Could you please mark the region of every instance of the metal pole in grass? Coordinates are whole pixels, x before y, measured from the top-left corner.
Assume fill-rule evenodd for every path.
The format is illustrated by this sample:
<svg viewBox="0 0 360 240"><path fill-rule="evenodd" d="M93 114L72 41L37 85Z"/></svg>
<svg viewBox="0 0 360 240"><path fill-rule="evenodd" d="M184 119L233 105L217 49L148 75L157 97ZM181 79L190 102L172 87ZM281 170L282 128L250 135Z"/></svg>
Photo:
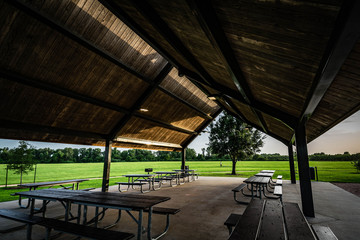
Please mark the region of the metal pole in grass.
<svg viewBox="0 0 360 240"><path fill-rule="evenodd" d="M316 175L316 179L318 182L318 174L317 167L315 167Z"/></svg>
<svg viewBox="0 0 360 240"><path fill-rule="evenodd" d="M33 182L35 183L36 179L36 176L37 164L35 164L34 178L34 180Z"/></svg>
<svg viewBox="0 0 360 240"><path fill-rule="evenodd" d="M7 189L8 175L8 167L6 167L6 177L5 186Z"/></svg>

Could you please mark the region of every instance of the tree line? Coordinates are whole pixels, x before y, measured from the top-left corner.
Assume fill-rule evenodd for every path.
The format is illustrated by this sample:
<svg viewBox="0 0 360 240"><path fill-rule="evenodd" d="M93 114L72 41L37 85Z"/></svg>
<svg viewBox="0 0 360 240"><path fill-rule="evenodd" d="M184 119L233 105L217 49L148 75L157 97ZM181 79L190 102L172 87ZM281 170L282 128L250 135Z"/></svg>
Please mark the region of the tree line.
<svg viewBox="0 0 360 240"><path fill-rule="evenodd" d="M40 148L30 148L29 152L33 157L35 163L79 163L104 162L104 152L99 148L66 148L62 149ZM120 150L116 148L112 148L112 162L130 162L153 161L181 161L181 153L179 152L156 151L142 150L138 149ZM308 156L310 161L354 161L360 158L360 153L352 154L346 152L343 154L337 154L333 155L322 153L316 153ZM197 154L194 149L188 148L186 151L186 161L226 161L231 159L228 155L220 157L216 154L212 154L208 151ZM244 161L288 161L288 156L277 153L273 154L256 154L250 157L246 157L239 160ZM5 147L0 149L0 164L6 164L10 163L11 155L14 155L19 149L19 147L10 149Z"/></svg>

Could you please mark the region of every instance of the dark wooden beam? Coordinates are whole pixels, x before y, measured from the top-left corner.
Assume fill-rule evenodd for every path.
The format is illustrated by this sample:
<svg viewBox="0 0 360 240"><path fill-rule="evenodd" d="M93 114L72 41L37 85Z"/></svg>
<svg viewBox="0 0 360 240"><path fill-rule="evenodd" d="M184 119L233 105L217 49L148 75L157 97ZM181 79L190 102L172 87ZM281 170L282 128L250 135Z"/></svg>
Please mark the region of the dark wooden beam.
<svg viewBox="0 0 360 240"><path fill-rule="evenodd" d="M95 139L99 140L100 139L105 139L106 135L97 133L90 132L86 132L77 130L68 129L55 127L40 125L36 124L13 121L2 119L0 119L0 126L3 128L10 129L27 131L34 132L38 132L42 133L58 135L73 136L85 138Z"/></svg>
<svg viewBox="0 0 360 240"><path fill-rule="evenodd" d="M322 59L307 99L305 103L303 112L299 124L309 119L313 113L333 81L336 77L342 66L356 43L360 37L360 1L353 0L343 1L343 5L340 11L333 31Z"/></svg>
<svg viewBox="0 0 360 240"><path fill-rule="evenodd" d="M291 182L292 184L296 184L296 177L294 163L293 148L293 144L291 143L289 143L288 146L289 162L290 166L290 170Z"/></svg>
<svg viewBox="0 0 360 240"><path fill-rule="evenodd" d="M106 139L106 143L105 147L104 158L103 177L102 182L102 192L107 192L109 188L110 169L111 163L112 146L112 142L108 139Z"/></svg>
<svg viewBox="0 0 360 240"><path fill-rule="evenodd" d="M302 209L305 216L310 217L315 217L314 205L313 200L312 190L310 177L309 164L306 136L305 122L301 123L295 131L296 145L297 153L298 167L300 183L300 187L302 204Z"/></svg>
<svg viewBox="0 0 360 240"><path fill-rule="evenodd" d="M265 133L268 131L266 125L266 123L260 113L251 107L251 103L253 99L250 89L247 84L247 83L232 49L223 31L220 23L216 16L216 13L210 4L202 1L188 1L188 6L192 9L193 13L197 18L204 32L222 59L225 66L234 83L238 90L241 94L243 99L250 105L251 109L258 121L260 125Z"/></svg>
<svg viewBox="0 0 360 240"><path fill-rule="evenodd" d="M7 0L7 2L11 4L20 10L44 24L55 30L84 47L96 54L106 59L133 75L146 82L151 83L151 80L144 76L127 65L119 60L114 56L110 53L100 48L76 33L73 33L70 29L51 19L47 16L31 6L29 3L18 0Z"/></svg>
<svg viewBox="0 0 360 240"><path fill-rule="evenodd" d="M20 75L13 73L0 69L0 77L8 80L26 85L32 87L40 89L57 94L63 96L69 97L83 102L88 103L119 112L123 113L126 115L132 115L131 111L117 105L106 102L66 89L38 80L24 77ZM156 119L150 117L140 113L134 113L138 117L150 121L159 125L166 128L182 132L188 134L197 134L196 132L174 126ZM107 135L106 138L110 138Z"/></svg>

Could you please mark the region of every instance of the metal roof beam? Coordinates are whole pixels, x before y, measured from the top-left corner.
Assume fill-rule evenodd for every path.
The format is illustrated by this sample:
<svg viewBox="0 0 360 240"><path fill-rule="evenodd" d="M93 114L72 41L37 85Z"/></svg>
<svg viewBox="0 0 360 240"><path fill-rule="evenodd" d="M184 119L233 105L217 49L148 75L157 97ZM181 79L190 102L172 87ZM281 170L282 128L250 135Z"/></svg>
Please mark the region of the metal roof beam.
<svg viewBox="0 0 360 240"><path fill-rule="evenodd" d="M333 31L324 54L311 88L310 93L305 103L303 112L298 124L309 119L315 110L333 81L336 77L341 68L360 36L360 1L352 0L344 1L344 2L339 14Z"/></svg>

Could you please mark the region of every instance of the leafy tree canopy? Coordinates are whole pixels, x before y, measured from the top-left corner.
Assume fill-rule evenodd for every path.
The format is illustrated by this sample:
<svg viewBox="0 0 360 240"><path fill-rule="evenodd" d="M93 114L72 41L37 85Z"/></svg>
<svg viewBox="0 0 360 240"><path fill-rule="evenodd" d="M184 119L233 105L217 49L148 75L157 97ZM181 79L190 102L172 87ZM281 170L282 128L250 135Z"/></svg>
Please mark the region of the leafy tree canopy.
<svg viewBox="0 0 360 240"><path fill-rule="evenodd" d="M257 152L259 152L259 148L263 146L263 139L266 137L261 134L261 132L249 126L240 120L232 116L225 112L217 121L210 124L209 147L211 148L211 152L217 154L221 156L229 155L233 163L232 175L236 175L235 169L237 160L248 158Z"/></svg>
<svg viewBox="0 0 360 240"><path fill-rule="evenodd" d="M34 160L33 152L33 148L31 145L24 141L19 141L19 146L16 148L12 149L9 151L7 168L13 170L14 170L14 174L20 174L20 183L22 183L22 174L27 174L28 172L33 170L33 167L35 163Z"/></svg>

